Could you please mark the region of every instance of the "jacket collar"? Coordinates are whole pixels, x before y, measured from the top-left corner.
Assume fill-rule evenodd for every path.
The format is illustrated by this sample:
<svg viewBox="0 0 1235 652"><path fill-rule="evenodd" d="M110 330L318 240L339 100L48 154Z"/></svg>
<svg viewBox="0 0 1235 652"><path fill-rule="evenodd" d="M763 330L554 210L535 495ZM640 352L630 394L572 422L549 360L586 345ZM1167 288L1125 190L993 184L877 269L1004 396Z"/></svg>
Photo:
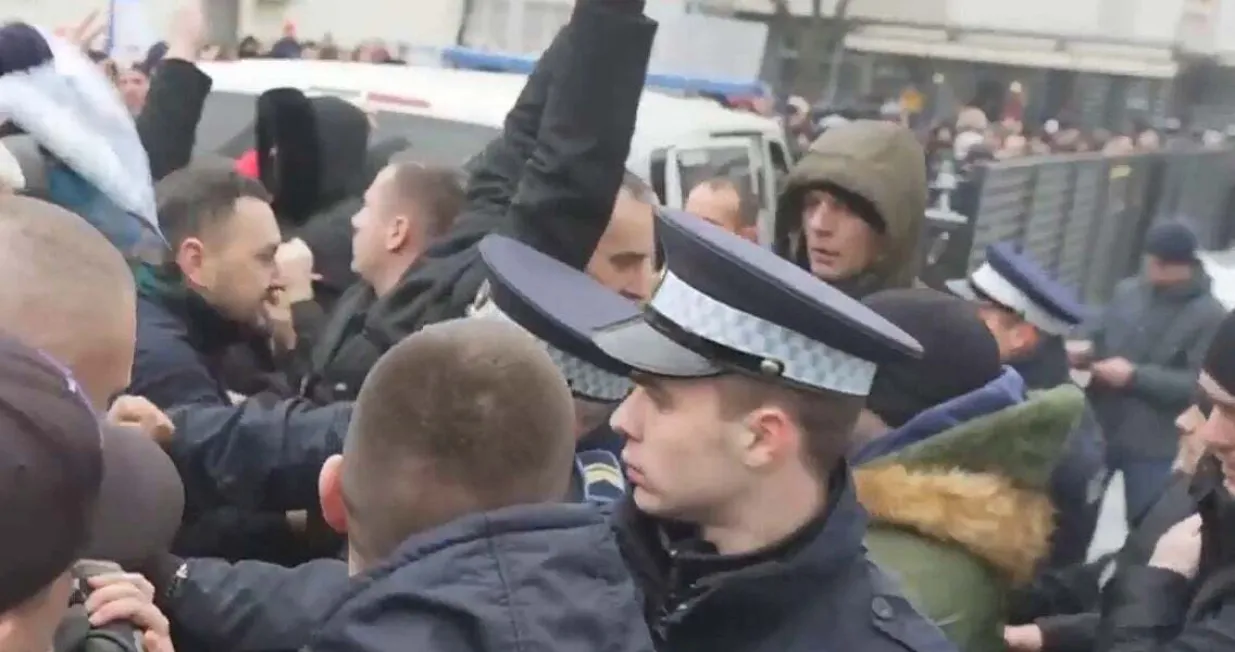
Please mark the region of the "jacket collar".
<svg viewBox="0 0 1235 652"><path fill-rule="evenodd" d="M850 457L854 465L861 465L925 440L965 422L995 413L1023 402L1026 396L1026 386L1020 375L1010 367L1005 366L1002 374L986 385L974 391L957 397L924 411L900 427L865 444Z"/></svg>
<svg viewBox="0 0 1235 652"><path fill-rule="evenodd" d="M636 569L646 594L673 597L695 604L715 598L731 599L749 593L749 606L774 610L784 603L798 600L802 593L793 587L805 585L819 587L840 576L864 555L863 539L867 523L866 513L858 504L849 469L843 464L829 480L829 499L824 511L787 540L763 550L732 556L719 555L708 545L691 536L692 528L683 524L656 518L640 512L629 497L621 506L617 518L629 564ZM768 591L771 584L784 590ZM682 594L693 590L695 595Z"/></svg>

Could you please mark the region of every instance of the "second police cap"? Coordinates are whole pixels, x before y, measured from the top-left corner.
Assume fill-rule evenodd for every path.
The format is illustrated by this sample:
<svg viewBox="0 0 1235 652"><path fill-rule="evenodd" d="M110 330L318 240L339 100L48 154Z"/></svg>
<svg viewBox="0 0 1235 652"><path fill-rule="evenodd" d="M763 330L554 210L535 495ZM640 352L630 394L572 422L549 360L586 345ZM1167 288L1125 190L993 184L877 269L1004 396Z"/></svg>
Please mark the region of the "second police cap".
<svg viewBox="0 0 1235 652"><path fill-rule="evenodd" d="M591 339L591 331L598 326L639 314L637 305L606 288L585 274L516 240L492 233L481 241L479 248L489 273L487 291L483 289L474 315L492 315L507 318L544 343L551 356L576 396L602 402L621 401L631 390L630 367L604 353Z"/></svg>
<svg viewBox="0 0 1235 652"><path fill-rule="evenodd" d="M1017 251L1011 243L1001 242L987 246L985 262L967 278L948 281L945 285L953 294L972 301L984 301L998 305L1018 315L1027 322L1049 335L1064 335L1084 320L1085 309L1072 290L1053 278L1040 264L1027 254Z"/></svg>
<svg viewBox="0 0 1235 652"><path fill-rule="evenodd" d="M861 396L867 395L879 364L921 357L921 347L913 338L851 297L776 254L683 211L660 208L658 231L665 254L665 268L642 314L598 328L593 339L602 350L640 372L666 377L695 378L743 372L801 387Z"/></svg>

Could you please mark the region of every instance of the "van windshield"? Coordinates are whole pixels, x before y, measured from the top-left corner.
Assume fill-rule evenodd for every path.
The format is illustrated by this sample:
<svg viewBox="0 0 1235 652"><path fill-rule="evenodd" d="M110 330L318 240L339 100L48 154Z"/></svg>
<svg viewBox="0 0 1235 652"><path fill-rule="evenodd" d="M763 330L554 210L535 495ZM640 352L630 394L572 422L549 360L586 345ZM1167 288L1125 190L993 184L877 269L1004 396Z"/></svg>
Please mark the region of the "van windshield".
<svg viewBox="0 0 1235 652"><path fill-rule="evenodd" d="M501 133L500 129L473 124L409 114L380 111L376 115L377 128L371 138L373 144L399 135L409 140L416 159L427 164L460 168ZM256 96L242 93L212 92L208 97L196 132L195 155L236 158L255 145L254 130Z"/></svg>

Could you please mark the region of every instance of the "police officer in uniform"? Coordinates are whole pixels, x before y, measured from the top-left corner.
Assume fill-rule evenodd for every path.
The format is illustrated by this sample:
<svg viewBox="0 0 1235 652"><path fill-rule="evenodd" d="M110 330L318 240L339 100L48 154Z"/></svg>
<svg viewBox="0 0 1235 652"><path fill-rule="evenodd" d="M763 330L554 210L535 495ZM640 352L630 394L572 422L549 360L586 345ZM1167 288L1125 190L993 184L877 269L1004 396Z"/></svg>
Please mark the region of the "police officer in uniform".
<svg viewBox="0 0 1235 652"><path fill-rule="evenodd" d="M577 436L581 437L598 426L631 391L630 368L602 352L591 340L591 329L630 314L634 304L602 286L590 277L514 239L494 234L483 239L478 248L487 269L487 279L470 314L508 319L542 342L570 386L576 405ZM576 455L572 501L610 504L625 494L626 484L620 463L613 453L603 450L582 450ZM557 300L580 296L589 298L584 311L548 311L541 307Z"/></svg>
<svg viewBox="0 0 1235 652"><path fill-rule="evenodd" d="M658 226L667 266L647 306L596 330L592 339L600 349L631 368L636 387L615 413L610 423L628 439L622 454L632 491L614 516L626 560L645 594L645 614L660 649L741 652L955 650L940 631L914 610L891 579L869 561L862 544L867 518L857 501L844 453L878 365L922 354L914 340L854 300L770 252L686 213L665 209ZM587 313L589 297L551 294L550 312ZM553 286L560 278L539 281Z"/></svg>
<svg viewBox="0 0 1235 652"><path fill-rule="evenodd" d="M997 243L987 247L985 263L966 278L949 281L946 286L954 294L978 304L980 314L997 341L1003 361L1021 373L1030 389L1047 389L1071 381L1063 338L1083 321L1085 310L1073 291L1055 279L1035 260L1009 243ZM1066 454L1052 476L1052 499L1058 511L1058 524L1053 540L1049 566L1058 568L1084 562L1096 526L1103 498L1110 476L1105 463L1105 445L1101 430L1091 410L1087 410L1069 438Z"/></svg>

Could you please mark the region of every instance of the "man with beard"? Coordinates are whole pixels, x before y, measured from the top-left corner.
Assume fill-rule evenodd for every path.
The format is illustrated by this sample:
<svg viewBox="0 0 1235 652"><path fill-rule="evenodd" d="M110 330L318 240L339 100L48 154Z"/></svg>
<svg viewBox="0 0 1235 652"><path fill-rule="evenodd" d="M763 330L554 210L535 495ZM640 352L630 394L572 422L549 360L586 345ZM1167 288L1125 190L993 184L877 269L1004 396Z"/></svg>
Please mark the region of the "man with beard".
<svg viewBox="0 0 1235 652"><path fill-rule="evenodd" d="M293 562L303 558L302 544L285 513L316 505L311 486L303 488L303 496L287 490L278 471L272 471L263 487L273 490L273 496L246 486L226 486L196 472L197 445L224 429L240 432L261 431L261 436L237 437L250 462L277 461L278 456L261 448L275 430L286 430L286 441L303 446L333 439L340 447L351 404L312 409L297 401L267 402L254 398L234 405L222 373L223 354L233 345L248 341L268 328L267 302L281 293L292 295L309 293L307 278L281 278L275 264L282 237L261 184L224 167L189 167L167 176L157 188L160 221L172 250L168 263L138 267L137 277L139 296L137 350L129 393L145 397L174 417L178 434L168 445L186 484L186 527L182 530L177 548L180 553ZM314 455L302 455L305 464L314 464ZM302 471L311 477L315 469Z"/></svg>

